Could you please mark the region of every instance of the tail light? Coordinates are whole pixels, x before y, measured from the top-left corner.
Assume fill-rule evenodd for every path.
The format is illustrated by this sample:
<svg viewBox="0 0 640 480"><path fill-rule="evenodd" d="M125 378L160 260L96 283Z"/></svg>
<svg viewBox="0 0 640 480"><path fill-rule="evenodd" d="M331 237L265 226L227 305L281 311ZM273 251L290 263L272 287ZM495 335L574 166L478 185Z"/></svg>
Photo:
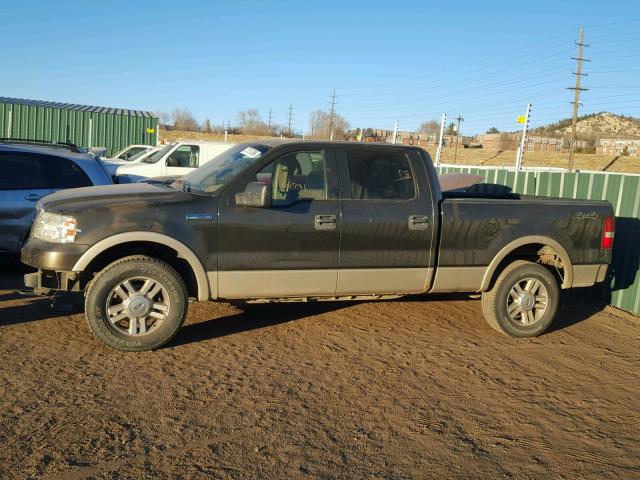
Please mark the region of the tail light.
<svg viewBox="0 0 640 480"><path fill-rule="evenodd" d="M615 217L605 217L603 224L601 244L602 249L611 249L613 245L615 234Z"/></svg>

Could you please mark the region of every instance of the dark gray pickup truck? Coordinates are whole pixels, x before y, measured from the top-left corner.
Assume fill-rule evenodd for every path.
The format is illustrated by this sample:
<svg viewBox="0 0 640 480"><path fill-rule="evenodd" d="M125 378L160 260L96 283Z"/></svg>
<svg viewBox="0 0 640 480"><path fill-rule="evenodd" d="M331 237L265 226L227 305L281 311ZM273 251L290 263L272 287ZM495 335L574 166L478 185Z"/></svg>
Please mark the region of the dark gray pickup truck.
<svg viewBox="0 0 640 480"><path fill-rule="evenodd" d="M428 152L417 147L312 141L278 144L252 143L238 145L172 185L130 184L62 191L41 199L30 239L22 251L22 261L39 271L25 276L25 284L43 293L53 290L85 291L86 317L95 337L114 348L132 351L155 349L170 340L183 324L189 299L258 301L386 298L392 296L438 292L482 292L482 310L491 327L516 338L542 334L556 317L560 288L585 287L604 280L610 259L614 233L613 209L609 203L519 196L512 194L495 196L466 193L443 194Z"/></svg>

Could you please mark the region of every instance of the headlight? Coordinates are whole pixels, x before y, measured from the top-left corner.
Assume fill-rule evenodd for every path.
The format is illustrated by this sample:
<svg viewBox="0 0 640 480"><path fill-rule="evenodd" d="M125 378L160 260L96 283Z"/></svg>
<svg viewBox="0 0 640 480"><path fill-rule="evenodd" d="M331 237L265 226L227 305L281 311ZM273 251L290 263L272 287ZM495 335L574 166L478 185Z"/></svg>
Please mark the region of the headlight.
<svg viewBox="0 0 640 480"><path fill-rule="evenodd" d="M42 240L55 243L73 243L78 232L76 219L74 217L62 215L41 211L37 216L34 223L33 232L33 237Z"/></svg>

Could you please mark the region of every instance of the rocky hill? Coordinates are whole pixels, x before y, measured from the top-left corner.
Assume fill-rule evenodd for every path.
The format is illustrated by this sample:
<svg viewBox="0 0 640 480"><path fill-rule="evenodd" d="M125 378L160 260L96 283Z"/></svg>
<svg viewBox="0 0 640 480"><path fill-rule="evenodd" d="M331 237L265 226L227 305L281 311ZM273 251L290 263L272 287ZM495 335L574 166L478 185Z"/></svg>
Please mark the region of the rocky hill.
<svg viewBox="0 0 640 480"><path fill-rule="evenodd" d="M578 117L576 128L579 138L640 138L640 119L638 118L619 115L608 112L602 112L594 114L590 114ZM533 133L549 136L553 136L557 137L566 136L571 133L571 119L569 118L552 124L534 129Z"/></svg>

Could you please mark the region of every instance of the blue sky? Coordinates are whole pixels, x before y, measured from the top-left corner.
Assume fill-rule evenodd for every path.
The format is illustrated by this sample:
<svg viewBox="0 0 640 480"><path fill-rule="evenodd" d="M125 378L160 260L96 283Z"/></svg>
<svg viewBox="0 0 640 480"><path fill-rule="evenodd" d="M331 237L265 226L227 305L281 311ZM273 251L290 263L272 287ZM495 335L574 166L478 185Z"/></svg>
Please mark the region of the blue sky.
<svg viewBox="0 0 640 480"><path fill-rule="evenodd" d="M335 87L338 111L355 127L391 128L397 119L402 130L413 130L425 119L463 115L462 133L478 133L495 126L502 130L516 129L515 116L524 113L527 101L533 102L532 126L571 116L572 86L579 26L585 27L587 65L581 114L606 110L640 117L640 2L634 0L505 2L460 0L456 2L242 1L35 1L5 2L2 9L2 72L0 76L0 96L6 96L168 112L177 107L190 109L199 120L209 117L213 123L234 122L238 111L256 107L265 118L271 107L275 123L286 123L288 104L293 103L295 128L307 131L310 111L329 108L329 97Z"/></svg>

